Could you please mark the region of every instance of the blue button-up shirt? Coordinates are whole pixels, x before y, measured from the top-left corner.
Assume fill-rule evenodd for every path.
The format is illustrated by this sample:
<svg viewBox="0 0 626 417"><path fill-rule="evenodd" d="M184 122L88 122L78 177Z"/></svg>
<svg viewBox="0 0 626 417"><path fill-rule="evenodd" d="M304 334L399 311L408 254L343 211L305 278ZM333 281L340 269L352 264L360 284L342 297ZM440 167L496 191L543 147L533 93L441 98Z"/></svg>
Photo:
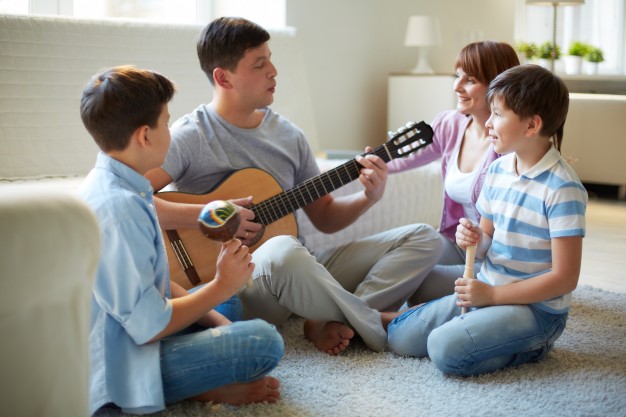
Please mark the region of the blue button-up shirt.
<svg viewBox="0 0 626 417"><path fill-rule="evenodd" d="M95 166L81 186L79 193L96 214L101 228L102 252L93 291L91 326L89 338L90 348L90 415L107 403L114 403L130 413L150 413L165 408L160 367L160 342L146 343L164 329L171 319L172 307L170 300L169 270L161 232L153 203L153 191L147 179L129 167L100 152Z"/></svg>

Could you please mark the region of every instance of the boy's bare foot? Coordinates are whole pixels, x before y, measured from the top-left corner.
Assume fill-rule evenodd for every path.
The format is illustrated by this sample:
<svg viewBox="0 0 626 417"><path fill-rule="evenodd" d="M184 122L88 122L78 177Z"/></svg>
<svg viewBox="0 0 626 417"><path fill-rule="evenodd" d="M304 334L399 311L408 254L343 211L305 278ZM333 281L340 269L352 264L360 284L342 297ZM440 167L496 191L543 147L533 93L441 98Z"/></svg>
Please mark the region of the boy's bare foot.
<svg viewBox="0 0 626 417"><path fill-rule="evenodd" d="M381 321L384 329L387 331L388 326L390 322L394 320L394 319L407 311L420 307L426 303L422 303L417 305L416 305L404 310L396 312L381 312Z"/></svg>
<svg viewBox="0 0 626 417"><path fill-rule="evenodd" d="M270 377L265 377L255 381L244 383L235 383L227 385L211 390L192 398L193 400L223 404L240 405L264 402L273 403L277 401L280 396L279 387L279 382L276 378Z"/></svg>
<svg viewBox="0 0 626 417"><path fill-rule="evenodd" d="M346 349L355 333L349 326L339 322L325 322L313 320L306 320L304 324L304 336L313 343L315 347L324 352L331 355L337 355Z"/></svg>
<svg viewBox="0 0 626 417"><path fill-rule="evenodd" d="M405 311L399 311L397 312L381 312L381 321L384 329L387 331L388 326L391 321L403 313Z"/></svg>

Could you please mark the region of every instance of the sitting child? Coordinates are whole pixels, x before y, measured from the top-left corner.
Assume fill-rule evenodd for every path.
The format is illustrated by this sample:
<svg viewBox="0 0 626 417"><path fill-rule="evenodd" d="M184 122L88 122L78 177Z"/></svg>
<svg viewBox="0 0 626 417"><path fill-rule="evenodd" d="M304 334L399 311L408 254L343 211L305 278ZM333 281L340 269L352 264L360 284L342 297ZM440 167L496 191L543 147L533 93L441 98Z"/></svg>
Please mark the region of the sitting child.
<svg viewBox="0 0 626 417"><path fill-rule="evenodd" d="M543 359L566 326L572 291L576 288L580 272L587 194L576 174L560 154L560 149L569 101L568 91L562 80L550 71L533 64L511 68L498 76L490 84L487 97L492 113L486 123L495 151L505 155L491 164L477 206L481 216L480 227L462 218L456 232L456 243L463 248L478 244L477 257L486 257L477 279L459 278L455 281L455 293L410 310L395 319L388 327L388 340L393 351L401 355L421 357L429 356L434 364L443 372L462 376L476 375ZM468 313L459 315L462 307L470 309Z"/></svg>
<svg viewBox="0 0 626 417"><path fill-rule="evenodd" d="M80 107L83 123L101 150L95 166L81 186L80 194L97 216L101 230L102 252L93 291L90 342L90 415L105 405L114 405L131 414L151 413L164 409L166 405L185 399L234 404L258 402L275 402L279 396L279 382L274 378L266 376L278 363L284 352L283 340L275 327L261 320L242 321L233 323L214 309L242 288L250 277L254 266L247 248L237 239L224 244L217 262L215 279L191 294L170 280L165 248L153 201L153 190L143 173L162 164L170 144L168 103L174 95L174 85L160 74L127 66L108 69L95 75L83 90Z"/></svg>

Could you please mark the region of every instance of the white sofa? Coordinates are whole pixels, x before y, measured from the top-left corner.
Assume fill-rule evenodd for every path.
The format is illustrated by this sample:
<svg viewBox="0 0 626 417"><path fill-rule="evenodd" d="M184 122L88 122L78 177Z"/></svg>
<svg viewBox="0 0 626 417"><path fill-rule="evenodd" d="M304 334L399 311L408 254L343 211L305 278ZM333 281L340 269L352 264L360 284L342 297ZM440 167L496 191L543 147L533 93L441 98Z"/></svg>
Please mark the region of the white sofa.
<svg viewBox="0 0 626 417"><path fill-rule="evenodd" d="M99 256L100 243L97 222L87 206L67 191L53 191L34 187L3 190L0 199L0 331L2 338L0 345L0 403L5 416L88 416L88 337L90 318L91 289Z"/></svg>
<svg viewBox="0 0 626 417"><path fill-rule="evenodd" d="M626 95L589 94L570 93L570 105L565 127L565 131L562 148L562 154L569 159L581 180L586 183L615 185L619 187L619 198L626 199L626 168L623 162L626 146L624 142L624 132L626 132Z"/></svg>
<svg viewBox="0 0 626 417"><path fill-rule="evenodd" d="M35 16L0 16L0 230L2 250L0 261L2 300L0 309L1 357L0 373L3 385L0 395L1 406L21 416L62 415L86 415L86 329L90 286L93 278L93 266L97 257L98 230L88 212L73 196L73 191L94 164L97 148L83 127L79 114L80 95L87 80L101 68L124 64L133 64L158 71L171 78L177 86L177 93L170 107L173 120L211 98L210 85L198 66L194 40L202 27L194 25L165 25L130 22L96 21ZM418 221L437 225L441 208L441 182L437 164L390 177L384 199L353 225L334 235L325 235L315 230L306 218L299 218L299 227L311 248L317 250L395 226ZM292 120L305 131L314 149L318 150L314 117L295 30L271 31L273 59L279 71L277 95L273 108ZM360 187L357 180L337 190L336 194L348 193ZM319 158L322 169L330 168L343 161ZM64 300L68 303L59 307L58 300Z"/></svg>

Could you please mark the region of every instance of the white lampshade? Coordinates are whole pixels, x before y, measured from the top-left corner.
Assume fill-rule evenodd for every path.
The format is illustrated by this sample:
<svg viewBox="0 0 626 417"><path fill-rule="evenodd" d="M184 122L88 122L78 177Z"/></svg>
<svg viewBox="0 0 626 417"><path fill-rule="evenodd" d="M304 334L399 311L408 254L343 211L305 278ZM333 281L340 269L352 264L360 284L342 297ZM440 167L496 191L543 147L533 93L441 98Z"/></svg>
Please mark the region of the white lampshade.
<svg viewBox="0 0 626 417"><path fill-rule="evenodd" d="M438 18L430 16L413 15L409 17L405 36L404 45L408 47L420 47L418 62L411 72L416 73L434 73L428 62L428 48L442 43L441 31Z"/></svg>
<svg viewBox="0 0 626 417"><path fill-rule="evenodd" d="M404 45L409 47L414 46L430 46L442 44L441 29L440 31L439 21L436 17L415 15L409 17L405 38Z"/></svg>

